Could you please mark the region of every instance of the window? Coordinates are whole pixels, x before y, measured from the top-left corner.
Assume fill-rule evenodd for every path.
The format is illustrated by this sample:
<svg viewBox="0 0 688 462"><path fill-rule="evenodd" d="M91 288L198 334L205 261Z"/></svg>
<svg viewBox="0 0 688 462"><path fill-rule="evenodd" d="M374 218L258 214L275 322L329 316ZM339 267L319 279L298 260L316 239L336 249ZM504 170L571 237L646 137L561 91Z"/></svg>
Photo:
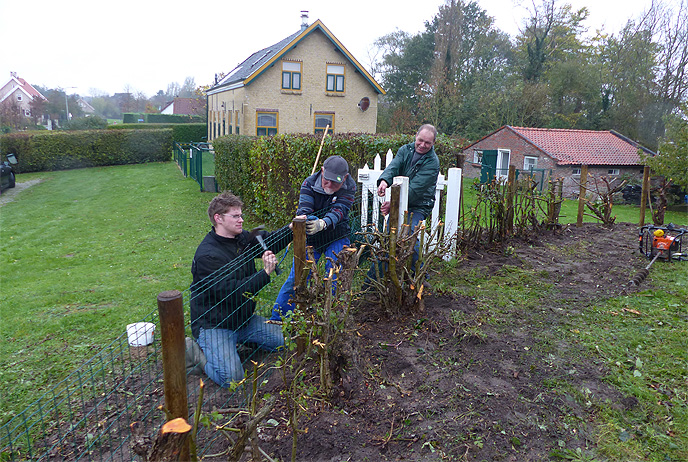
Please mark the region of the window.
<svg viewBox="0 0 688 462"><path fill-rule="evenodd" d="M277 134L277 127L278 115L277 110L273 112L256 112L256 136L268 135L269 136Z"/></svg>
<svg viewBox="0 0 688 462"><path fill-rule="evenodd" d="M299 62L292 62L284 61L282 64L282 89L301 90L301 68L302 64Z"/></svg>
<svg viewBox="0 0 688 462"><path fill-rule="evenodd" d="M480 150L474 150L473 163L480 164L482 164L482 158L483 152Z"/></svg>
<svg viewBox="0 0 688 462"><path fill-rule="evenodd" d="M328 133L334 133L334 113L320 113L316 112L314 119L314 133L317 135L322 135L327 125L329 125Z"/></svg>
<svg viewBox="0 0 688 462"><path fill-rule="evenodd" d="M572 171L572 176L580 176L581 174L581 169L579 168L574 168Z"/></svg>
<svg viewBox="0 0 688 462"><path fill-rule="evenodd" d="M345 80L345 66L343 65L327 64L326 91L331 92L344 92L345 86L344 84Z"/></svg>
<svg viewBox="0 0 688 462"><path fill-rule="evenodd" d="M523 169L528 171L532 169L536 169L537 167L537 162L538 158L536 157L528 156L524 156L524 165Z"/></svg>
<svg viewBox="0 0 688 462"><path fill-rule="evenodd" d="M617 176L621 173L620 172L619 169L608 169L608 175Z"/></svg>

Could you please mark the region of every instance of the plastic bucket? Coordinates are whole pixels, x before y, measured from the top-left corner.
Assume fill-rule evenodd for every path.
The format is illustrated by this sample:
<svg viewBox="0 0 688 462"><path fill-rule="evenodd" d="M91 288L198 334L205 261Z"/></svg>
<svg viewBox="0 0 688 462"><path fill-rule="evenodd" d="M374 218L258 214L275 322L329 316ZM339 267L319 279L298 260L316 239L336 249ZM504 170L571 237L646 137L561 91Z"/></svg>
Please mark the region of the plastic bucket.
<svg viewBox="0 0 688 462"><path fill-rule="evenodd" d="M155 328L155 324L147 322L140 322L138 323L128 324L127 327L128 343L132 346L145 346L153 343L153 335Z"/></svg>

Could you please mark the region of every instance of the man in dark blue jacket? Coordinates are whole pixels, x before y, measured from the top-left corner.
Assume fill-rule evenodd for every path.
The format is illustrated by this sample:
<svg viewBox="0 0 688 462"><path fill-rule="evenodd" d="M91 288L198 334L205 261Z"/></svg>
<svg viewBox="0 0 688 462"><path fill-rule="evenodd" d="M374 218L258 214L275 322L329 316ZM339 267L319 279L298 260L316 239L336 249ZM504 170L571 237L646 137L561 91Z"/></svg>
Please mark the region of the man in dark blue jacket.
<svg viewBox="0 0 688 462"><path fill-rule="evenodd" d="M285 344L280 326L266 323L266 318L255 314L256 303L252 296L270 282L270 275L274 272L277 262L275 253L285 248L292 239L292 234L287 226L270 234L262 230L261 235L270 250L264 251L253 235L243 229L242 201L236 196L228 192L224 192L210 201L208 214L213 227L197 248L192 264L193 281L191 287L190 308L192 333L207 360L203 369L209 377L220 386L227 387L233 381L240 381L245 375L237 350L237 344L248 342L272 352ZM258 272L254 260L260 257L263 262L263 269Z"/></svg>
<svg viewBox="0 0 688 462"><path fill-rule="evenodd" d="M334 259L342 249L350 244L350 229L348 221L348 215L353 202L356 190L356 183L349 174L349 167L345 159L340 156L332 156L325 160L321 170L305 179L301 186L299 202L296 216L307 216L306 228L307 238L307 245L313 246L315 260L318 261L321 255ZM273 310L272 319L279 320L293 310L294 306L291 300L294 294L294 285L295 277L293 264L289 276L282 287L277 297ZM325 273L327 275L332 264L327 260Z"/></svg>

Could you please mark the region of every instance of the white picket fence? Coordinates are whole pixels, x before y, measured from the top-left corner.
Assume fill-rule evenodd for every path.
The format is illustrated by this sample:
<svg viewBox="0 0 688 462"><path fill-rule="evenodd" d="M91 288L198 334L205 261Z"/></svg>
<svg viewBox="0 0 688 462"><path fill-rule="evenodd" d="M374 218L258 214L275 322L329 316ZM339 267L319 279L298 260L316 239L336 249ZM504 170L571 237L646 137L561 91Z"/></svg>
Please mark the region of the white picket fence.
<svg viewBox="0 0 688 462"><path fill-rule="evenodd" d="M430 219L431 226L425 226L429 235L439 225L441 216L440 205L441 192L446 189L446 201L444 215L444 238L448 239L454 236L458 230L459 210L462 173L460 168L450 168L446 176L439 172L435 195L435 203ZM373 169L369 168L368 164L358 171L358 181L361 185L361 229L368 225L368 214L369 194L373 197L372 223L378 223L380 211L380 205L385 201L390 200L391 188L388 188L384 198L377 195L377 182L385 168L381 166L381 158L378 153L374 160ZM408 177L395 177L392 183L401 185L399 216L397 221L400 226L403 222L404 213L408 210L408 193L409 181ZM387 151L385 162L385 166L391 162L394 155L391 150ZM454 249L451 249L449 258L453 257ZM431 242L431 246L437 244Z"/></svg>

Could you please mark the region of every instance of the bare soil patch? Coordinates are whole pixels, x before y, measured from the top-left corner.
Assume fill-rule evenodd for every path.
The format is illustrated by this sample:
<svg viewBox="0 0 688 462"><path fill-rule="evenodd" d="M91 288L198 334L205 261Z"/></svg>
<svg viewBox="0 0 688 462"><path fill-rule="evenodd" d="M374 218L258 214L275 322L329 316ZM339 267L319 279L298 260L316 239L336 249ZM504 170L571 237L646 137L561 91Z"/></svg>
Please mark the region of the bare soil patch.
<svg viewBox="0 0 688 462"><path fill-rule="evenodd" d="M513 308L500 314L501 322L487 324L481 321L482 314L472 299L435 292L427 298L425 314L389 320L374 304L361 304L356 313L359 359L357 367L345 367L339 371L337 390L329 405L315 402L300 424L305 433L299 435L297 461L461 460L548 461L553 449L584 447L591 443L589 407L582 406L570 390L589 391L592 398L621 408L634 407L634 398L625 396L604 381L605 365L585 358L577 345L565 342L555 331L566 327L567 319L593 302L620 294L633 275L647 263L637 251L637 225L619 224L610 229L597 225L575 226L508 243L509 253L475 252L458 267L456 277L475 269L493 274L508 265L536 270L539 277L547 280L553 288L542 296L538 309ZM261 431L262 448L282 460L290 460L291 436L286 423L284 402L273 416L281 425ZM275 380L273 392L279 393L279 383ZM312 374L317 383L317 369Z"/></svg>

